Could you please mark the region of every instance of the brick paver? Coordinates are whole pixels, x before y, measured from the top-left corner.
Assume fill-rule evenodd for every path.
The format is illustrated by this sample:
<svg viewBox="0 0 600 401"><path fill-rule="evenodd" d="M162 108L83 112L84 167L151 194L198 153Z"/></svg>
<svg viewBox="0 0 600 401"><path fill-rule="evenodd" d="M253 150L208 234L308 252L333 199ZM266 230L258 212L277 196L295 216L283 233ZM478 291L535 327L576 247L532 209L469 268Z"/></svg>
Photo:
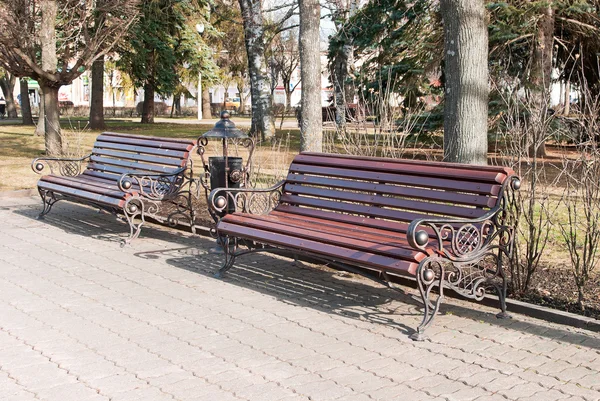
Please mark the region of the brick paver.
<svg viewBox="0 0 600 401"><path fill-rule="evenodd" d="M112 216L83 206L59 202L43 222L35 220L41 202L34 198L0 198L0 400L208 400L283 400L600 400L600 335L517 315L511 320L496 320L493 309L449 299L429 333L431 340L418 343L407 338L421 320L419 304L413 300L414 290L393 291L363 279L324 268L315 269L277 256L258 254L240 259L224 281L212 278L223 257L207 252L215 244L209 239L150 225L132 245L121 250L118 239L128 230Z"/></svg>

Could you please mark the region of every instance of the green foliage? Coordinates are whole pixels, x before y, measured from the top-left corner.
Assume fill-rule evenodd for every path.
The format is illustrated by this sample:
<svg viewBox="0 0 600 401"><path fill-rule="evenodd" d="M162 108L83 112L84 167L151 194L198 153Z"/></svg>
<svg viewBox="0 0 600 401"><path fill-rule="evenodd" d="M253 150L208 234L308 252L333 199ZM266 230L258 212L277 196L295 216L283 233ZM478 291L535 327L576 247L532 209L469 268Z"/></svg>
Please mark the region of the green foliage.
<svg viewBox="0 0 600 401"><path fill-rule="evenodd" d="M439 92L439 70L442 54L439 50L442 38L437 3L427 0L408 1L400 0L376 0L369 3L342 25L338 33L330 39L329 52L329 59L332 60L345 44L350 43L354 47L356 58L364 61L355 75L356 84L365 91L390 92L396 93L410 99L415 99L426 94ZM413 107L414 103L406 106Z"/></svg>
<svg viewBox="0 0 600 401"><path fill-rule="evenodd" d="M206 4L204 0L143 0L140 5L140 19L133 27L125 44L119 50L120 58L117 65L127 72L132 79L136 87L141 87L147 84L153 87L158 94L165 96L171 95L181 89L181 80L191 80L196 79L200 70L214 71L214 66L209 56L210 52L195 28L196 23L202 21L201 16L205 9Z"/></svg>

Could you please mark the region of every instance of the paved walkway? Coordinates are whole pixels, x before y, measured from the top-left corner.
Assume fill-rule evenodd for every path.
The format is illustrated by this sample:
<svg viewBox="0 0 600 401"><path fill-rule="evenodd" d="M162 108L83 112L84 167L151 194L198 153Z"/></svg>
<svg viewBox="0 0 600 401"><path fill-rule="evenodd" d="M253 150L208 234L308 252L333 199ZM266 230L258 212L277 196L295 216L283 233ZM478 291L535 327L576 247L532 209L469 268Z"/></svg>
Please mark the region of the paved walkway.
<svg viewBox="0 0 600 401"><path fill-rule="evenodd" d="M221 258L208 253L212 241L156 226L149 226L132 246L120 249L118 240L127 227L107 214L98 214L90 208L59 202L44 222L34 220L40 204L36 198L1 198L0 203L0 400L80 400L205 400L209 401L376 400L600 400L600 335L516 315L512 321L496 320L492 309L450 300L430 331L431 341L416 343L406 337L420 321L419 305L409 296L331 270L292 266L288 260L267 255L255 255L242 260L223 281L212 278Z"/></svg>

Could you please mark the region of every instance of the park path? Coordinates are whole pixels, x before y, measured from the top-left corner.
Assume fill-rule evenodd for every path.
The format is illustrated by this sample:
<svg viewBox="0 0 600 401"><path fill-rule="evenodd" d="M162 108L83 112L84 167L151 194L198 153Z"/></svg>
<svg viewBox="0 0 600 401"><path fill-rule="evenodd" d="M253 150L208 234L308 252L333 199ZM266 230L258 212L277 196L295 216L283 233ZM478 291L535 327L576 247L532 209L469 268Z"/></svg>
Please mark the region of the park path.
<svg viewBox="0 0 600 401"><path fill-rule="evenodd" d="M211 277L222 257L208 252L213 245L209 239L150 225L132 245L121 250L118 240L125 234L126 224L84 206L59 202L43 222L34 219L41 206L38 198L0 198L0 400L30 400L83 401L100 400L204 400L208 401L377 400L600 400L600 335L517 315L511 320L495 320L495 310L450 299L428 333L432 339L417 344L406 337L420 321L420 309L410 290L396 292L359 278L326 269L293 266L289 260L268 255L256 255L241 260L224 281Z"/></svg>

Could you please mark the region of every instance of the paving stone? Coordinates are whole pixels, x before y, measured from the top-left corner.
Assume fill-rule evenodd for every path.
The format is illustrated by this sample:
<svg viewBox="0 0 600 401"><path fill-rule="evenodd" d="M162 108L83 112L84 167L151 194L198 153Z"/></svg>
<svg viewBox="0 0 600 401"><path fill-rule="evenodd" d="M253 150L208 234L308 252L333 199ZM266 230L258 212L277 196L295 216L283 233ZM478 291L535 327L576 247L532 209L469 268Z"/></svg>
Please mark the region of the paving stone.
<svg viewBox="0 0 600 401"><path fill-rule="evenodd" d="M536 394L545 390L545 389L536 383L526 383L522 384L519 384L512 387L506 389L502 389L498 391L500 394L504 395L510 399L517 399L521 398L530 397Z"/></svg>
<svg viewBox="0 0 600 401"><path fill-rule="evenodd" d="M335 384L332 380L321 380L323 381L310 382L302 385L294 386L293 390L298 393L304 395L316 400L334 400L352 394L352 389Z"/></svg>
<svg viewBox="0 0 600 401"><path fill-rule="evenodd" d="M40 399L49 400L71 401L90 400L104 401L109 400L107 396L99 394L98 390L85 385L82 383L75 383L73 384L66 384L38 390L36 394Z"/></svg>
<svg viewBox="0 0 600 401"><path fill-rule="evenodd" d="M117 241L127 228L108 214L97 215L92 208L64 203L55 208L44 223L33 220L39 209L39 199L10 199L11 210L0 209L0 366L0 400L32 400L37 390L40 399L56 401L113 401L192 400L196 401L401 400L570 400L600 400L600 386L596 379L600 370L600 335L517 315L510 321L496 321L495 309L451 299L444 304L444 312L428 331L431 341L413 342L405 335L420 322L422 309L408 300L413 290L397 293L357 277L342 278L330 270L291 266L290 259L258 254L242 258L224 281L211 277L223 258L206 252L215 242L150 224L132 245L121 249ZM9 201L0 197L0 206Z"/></svg>
<svg viewBox="0 0 600 401"><path fill-rule="evenodd" d="M567 399L572 400L569 396L556 390L552 389L553 390L541 391L536 393L529 397L525 397L519 398L519 401L537 401L541 400L548 401L555 401Z"/></svg>

